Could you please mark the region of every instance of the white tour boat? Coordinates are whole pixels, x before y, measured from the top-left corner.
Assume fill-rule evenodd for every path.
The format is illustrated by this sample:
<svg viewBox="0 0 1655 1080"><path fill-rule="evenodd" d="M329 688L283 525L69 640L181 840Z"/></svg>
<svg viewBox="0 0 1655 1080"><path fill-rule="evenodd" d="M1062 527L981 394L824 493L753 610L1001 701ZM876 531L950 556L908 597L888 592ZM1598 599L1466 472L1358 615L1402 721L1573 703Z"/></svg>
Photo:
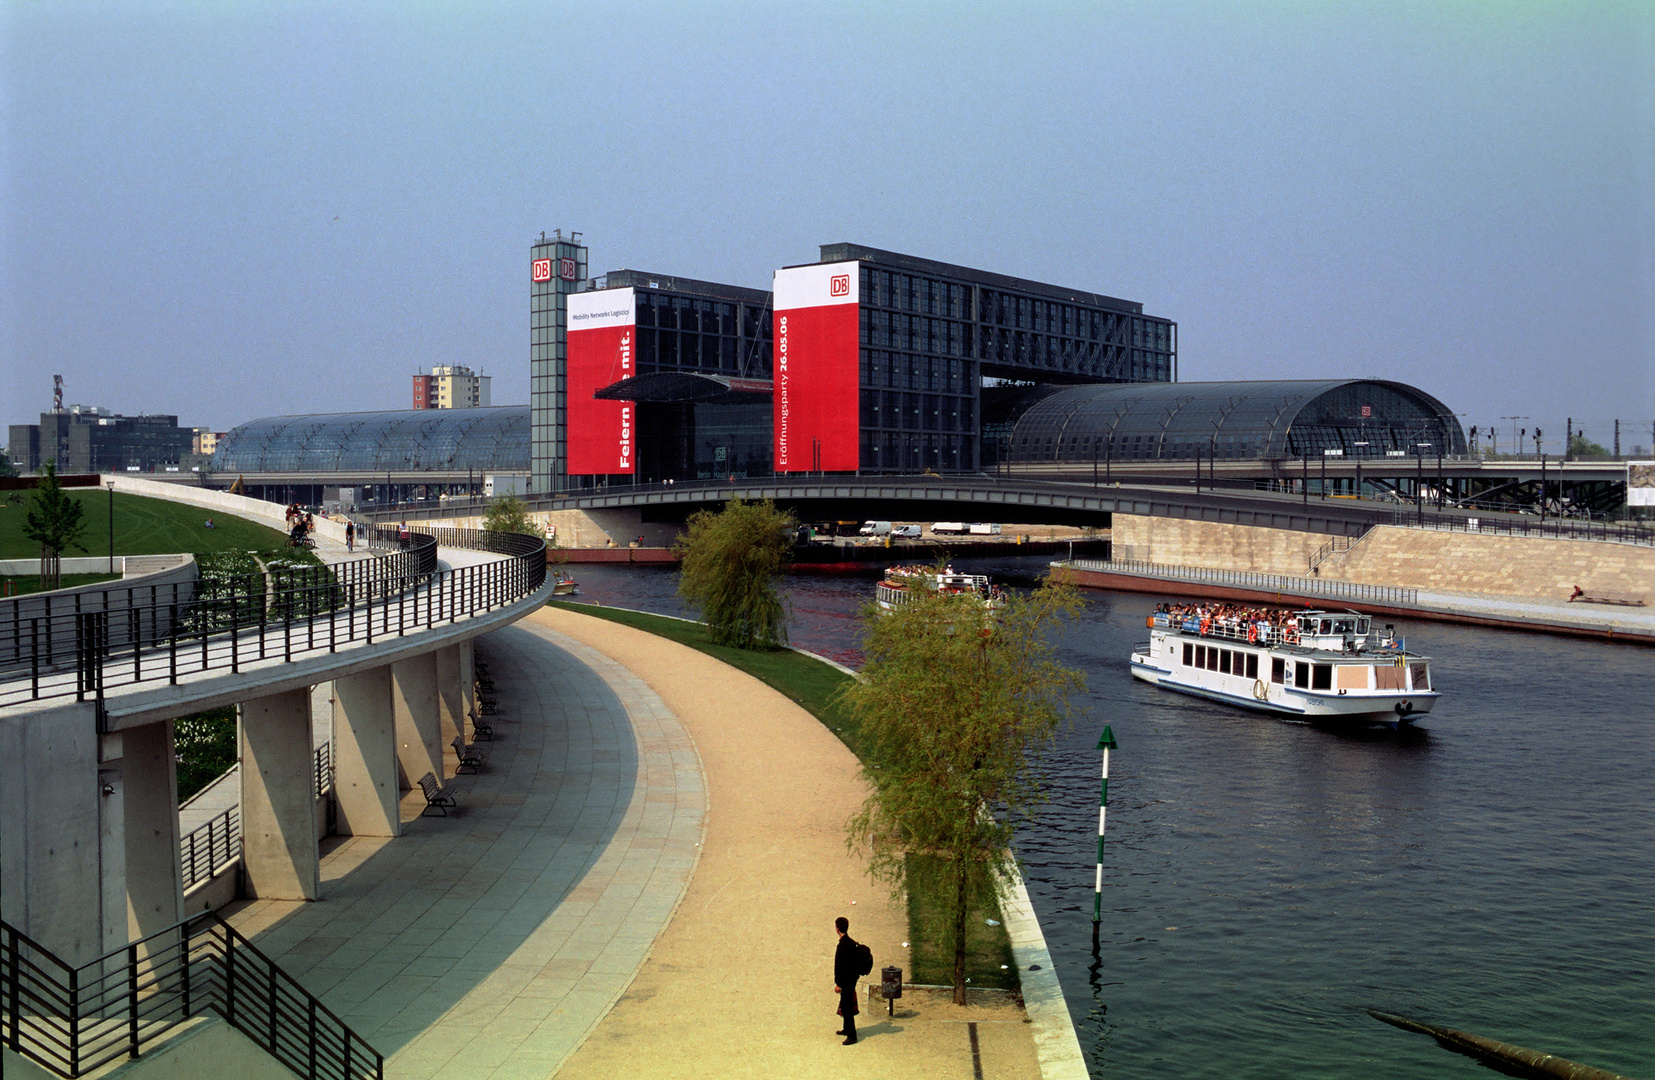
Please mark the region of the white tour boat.
<svg viewBox="0 0 1655 1080"><path fill-rule="evenodd" d="M1273 614L1272 619L1216 618L1193 609L1187 612L1158 612L1148 618L1151 640L1137 646L1131 657L1132 676L1162 687L1231 704L1314 722L1407 723L1430 711L1438 695L1432 688L1429 657L1407 652L1390 627L1374 633L1369 617L1353 611L1303 610Z"/></svg>
<svg viewBox="0 0 1655 1080"><path fill-rule="evenodd" d="M992 585L987 575L958 573L949 566L939 571L936 567L890 567L877 587L876 602L880 611L889 611L910 599L913 590L920 589L943 593L974 596L991 609L1001 607L1005 604L998 588Z"/></svg>

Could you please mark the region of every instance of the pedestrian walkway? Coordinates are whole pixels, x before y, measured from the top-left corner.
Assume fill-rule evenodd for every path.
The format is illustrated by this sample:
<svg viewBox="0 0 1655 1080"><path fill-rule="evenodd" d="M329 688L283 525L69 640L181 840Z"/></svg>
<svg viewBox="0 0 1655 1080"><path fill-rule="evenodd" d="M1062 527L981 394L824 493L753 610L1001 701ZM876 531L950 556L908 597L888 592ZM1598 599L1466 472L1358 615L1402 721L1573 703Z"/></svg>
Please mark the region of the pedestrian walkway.
<svg viewBox="0 0 1655 1080"><path fill-rule="evenodd" d="M481 774L450 780L461 807L458 817L423 817L419 792L405 800L402 838L344 838L324 854L322 899L314 904L254 900L230 914L231 921L387 1057L387 1077L548 1077L620 995L680 897L696 860L706 800L693 747L673 716L635 676L573 641L554 646L544 628L519 626L493 633L479 646L501 699L488 763Z"/></svg>

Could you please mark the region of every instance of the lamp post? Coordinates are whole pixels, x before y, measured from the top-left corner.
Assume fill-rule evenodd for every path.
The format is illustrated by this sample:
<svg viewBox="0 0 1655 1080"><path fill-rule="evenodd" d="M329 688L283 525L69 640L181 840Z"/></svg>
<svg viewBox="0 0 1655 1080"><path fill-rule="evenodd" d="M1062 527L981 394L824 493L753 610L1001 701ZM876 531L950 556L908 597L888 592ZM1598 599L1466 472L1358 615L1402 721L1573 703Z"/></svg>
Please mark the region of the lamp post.
<svg viewBox="0 0 1655 1080"><path fill-rule="evenodd" d="M1541 475L1539 493L1539 509L1541 523L1545 522L1546 476L1546 457L1541 453L1542 433L1541 429L1537 427L1533 436L1536 447L1536 454L1540 458L1541 470Z"/></svg>
<svg viewBox="0 0 1655 1080"><path fill-rule="evenodd" d="M1117 747L1110 725L1105 725L1097 745L1102 755L1102 780L1101 784L1093 922L1093 949L1095 954L1099 947L1099 928L1101 920L1101 895L1103 875L1103 860L1108 790L1109 752Z"/></svg>
<svg viewBox="0 0 1655 1080"><path fill-rule="evenodd" d="M1416 503L1417 521L1419 525L1423 526L1423 452L1428 444L1415 442L1417 468L1416 473L1416 490L1415 495Z"/></svg>
<svg viewBox="0 0 1655 1080"><path fill-rule="evenodd" d="M107 485L109 492L109 505L108 509L109 517L109 542L108 573L114 575L114 503L113 498L115 486L115 481L108 481Z"/></svg>
<svg viewBox="0 0 1655 1080"><path fill-rule="evenodd" d="M1366 441L1355 441L1352 446L1356 449L1355 496L1358 501L1362 499L1362 475L1361 470L1362 456L1365 452L1364 448L1370 444Z"/></svg>

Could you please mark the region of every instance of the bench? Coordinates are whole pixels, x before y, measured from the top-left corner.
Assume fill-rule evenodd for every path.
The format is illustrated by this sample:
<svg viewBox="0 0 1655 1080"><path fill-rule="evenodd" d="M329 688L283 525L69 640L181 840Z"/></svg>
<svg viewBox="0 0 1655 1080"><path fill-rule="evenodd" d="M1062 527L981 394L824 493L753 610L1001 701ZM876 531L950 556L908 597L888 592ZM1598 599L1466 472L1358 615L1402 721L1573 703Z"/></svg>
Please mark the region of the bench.
<svg viewBox="0 0 1655 1080"><path fill-rule="evenodd" d="M475 679L475 688L478 693L492 693L496 691L495 685L491 680L484 678Z"/></svg>
<svg viewBox="0 0 1655 1080"><path fill-rule="evenodd" d="M448 809L458 810L457 802L453 794L444 790L438 782L432 772L427 772L418 782L426 800L427 805L421 816L425 816L433 809L438 810L441 816L448 816Z"/></svg>
<svg viewBox="0 0 1655 1080"><path fill-rule="evenodd" d="M491 716L498 715L496 702L491 699L477 698L478 714L484 716Z"/></svg>
<svg viewBox="0 0 1655 1080"><path fill-rule="evenodd" d="M1647 606L1643 598L1599 592L1578 591L1569 597L1570 602L1636 607Z"/></svg>
<svg viewBox="0 0 1655 1080"><path fill-rule="evenodd" d="M474 710L469 717L472 728L474 741L478 739L489 741L493 741L492 723L482 718Z"/></svg>
<svg viewBox="0 0 1655 1080"><path fill-rule="evenodd" d="M463 735L456 735L451 744L456 751L458 759L457 771L463 771L468 768L475 774L479 772L481 767L486 761L486 755L475 743L469 746L464 743Z"/></svg>

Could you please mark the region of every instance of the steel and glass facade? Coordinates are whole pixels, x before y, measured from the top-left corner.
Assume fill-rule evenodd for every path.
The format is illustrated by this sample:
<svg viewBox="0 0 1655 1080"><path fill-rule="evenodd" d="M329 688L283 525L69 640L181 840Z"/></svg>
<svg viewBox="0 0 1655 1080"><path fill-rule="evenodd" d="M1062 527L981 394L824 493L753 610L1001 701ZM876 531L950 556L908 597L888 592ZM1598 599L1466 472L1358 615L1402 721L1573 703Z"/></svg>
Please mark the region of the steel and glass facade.
<svg viewBox="0 0 1655 1080"><path fill-rule="evenodd" d="M540 241L531 246L530 275L530 341L531 491L547 493L565 486L566 469L563 456L568 434L568 396L566 372L566 298L588 278L587 248L578 242L579 232L565 238L559 229L550 240L542 233Z"/></svg>
<svg viewBox="0 0 1655 1080"><path fill-rule="evenodd" d="M984 380L1010 379L1050 384L1170 382L1176 377L1176 323L1144 313L1139 303L842 242L820 248L821 262L782 269L776 276L778 351L783 318L791 311L787 352L792 363L785 405L778 373L777 471L972 472L982 467L982 391ZM811 422L825 408L831 414L843 386L856 393L855 445L849 456L837 452L844 421ZM850 344L839 344L839 323L854 319Z"/></svg>

